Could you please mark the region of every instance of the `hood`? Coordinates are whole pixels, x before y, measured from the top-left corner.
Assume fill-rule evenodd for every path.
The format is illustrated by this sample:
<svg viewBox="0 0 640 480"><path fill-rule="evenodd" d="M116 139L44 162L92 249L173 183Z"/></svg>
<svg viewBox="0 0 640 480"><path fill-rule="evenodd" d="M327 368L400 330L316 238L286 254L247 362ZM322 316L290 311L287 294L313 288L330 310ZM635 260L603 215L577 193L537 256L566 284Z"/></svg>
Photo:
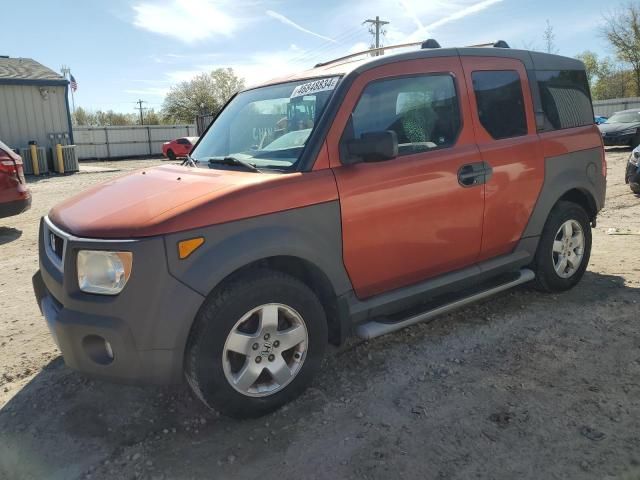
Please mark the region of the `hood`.
<svg viewBox="0 0 640 480"><path fill-rule="evenodd" d="M249 172L194 168L171 165L137 171L96 186L73 197L54 207L49 214L50 220L64 230L76 236L90 238L137 238L181 231L268 213L289 208L337 199L337 190L332 176L322 172L310 174L293 173L289 174Z"/></svg>
<svg viewBox="0 0 640 480"><path fill-rule="evenodd" d="M100 237L128 237L145 236L145 232L169 212L179 212L198 203L208 202L251 184L267 180L272 175L218 170L205 170L176 166L160 166L132 173L96 186L52 208L49 217L55 224L77 236Z"/></svg>
<svg viewBox="0 0 640 480"><path fill-rule="evenodd" d="M598 125L598 127L602 133L616 133L635 128L640 128L640 122L635 123L605 123Z"/></svg>

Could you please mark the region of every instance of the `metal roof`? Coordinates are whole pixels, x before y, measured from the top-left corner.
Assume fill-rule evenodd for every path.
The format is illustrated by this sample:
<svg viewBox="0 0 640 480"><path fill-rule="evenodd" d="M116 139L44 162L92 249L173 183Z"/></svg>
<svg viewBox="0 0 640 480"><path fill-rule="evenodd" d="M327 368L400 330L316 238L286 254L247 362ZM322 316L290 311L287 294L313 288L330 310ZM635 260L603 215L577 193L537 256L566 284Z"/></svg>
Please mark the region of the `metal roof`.
<svg viewBox="0 0 640 480"><path fill-rule="evenodd" d="M14 58L0 57L0 83L9 83L16 84L25 83L49 85L65 85L69 82L63 76L30 58Z"/></svg>

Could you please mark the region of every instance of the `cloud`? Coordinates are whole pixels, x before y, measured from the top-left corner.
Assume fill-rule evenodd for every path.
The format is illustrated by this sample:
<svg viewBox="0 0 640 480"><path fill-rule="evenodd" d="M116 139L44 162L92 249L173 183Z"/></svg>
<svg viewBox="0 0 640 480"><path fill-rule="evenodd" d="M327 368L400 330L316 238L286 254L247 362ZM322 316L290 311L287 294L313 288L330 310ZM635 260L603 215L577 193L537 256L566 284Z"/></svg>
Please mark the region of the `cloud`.
<svg viewBox="0 0 640 480"><path fill-rule="evenodd" d="M417 40L421 40L427 37L431 32L439 27L451 22L474 14L486 9L495 4L502 2L504 0L483 0L444 17L415 31L415 32L408 37L407 41Z"/></svg>
<svg viewBox="0 0 640 480"><path fill-rule="evenodd" d="M130 94L147 96L152 97L160 97L164 98L171 88L168 87L148 87L150 88L134 89L129 89L124 92Z"/></svg>
<svg viewBox="0 0 640 480"><path fill-rule="evenodd" d="M399 2L404 9L407 15L416 25L420 29L424 29L424 25L418 17L412 5L411 6L407 0L399 0Z"/></svg>
<svg viewBox="0 0 640 480"><path fill-rule="evenodd" d="M298 24L281 14L271 10L267 10L266 14L272 18L277 20L284 24L292 27L300 31L331 42L337 43L334 39L330 38L307 29Z"/></svg>
<svg viewBox="0 0 640 480"><path fill-rule="evenodd" d="M346 54L352 54L360 52L362 52L369 49L371 45L365 42L357 42L350 47Z"/></svg>
<svg viewBox="0 0 640 480"><path fill-rule="evenodd" d="M191 53L185 54L166 53L162 54L152 54L148 56L154 63L163 64L176 64L209 61L217 57L222 56L222 53Z"/></svg>
<svg viewBox="0 0 640 480"><path fill-rule="evenodd" d="M139 3L133 6L134 14L133 24L139 28L156 33L176 38L186 43L192 43L210 38L216 35L230 36L240 28L240 21L235 17L223 12L222 8L227 9L227 1L199 0L170 0L160 4L145 2Z"/></svg>
<svg viewBox="0 0 640 480"><path fill-rule="evenodd" d="M174 85L180 82L191 80L197 75L220 68L232 68L236 74L244 79L247 86L259 84L276 77L282 77L311 67L309 60L305 56L308 52L293 44L287 49L269 52L263 51L253 53L241 61L234 61L221 63L197 65L190 69L170 71L165 73L167 84Z"/></svg>

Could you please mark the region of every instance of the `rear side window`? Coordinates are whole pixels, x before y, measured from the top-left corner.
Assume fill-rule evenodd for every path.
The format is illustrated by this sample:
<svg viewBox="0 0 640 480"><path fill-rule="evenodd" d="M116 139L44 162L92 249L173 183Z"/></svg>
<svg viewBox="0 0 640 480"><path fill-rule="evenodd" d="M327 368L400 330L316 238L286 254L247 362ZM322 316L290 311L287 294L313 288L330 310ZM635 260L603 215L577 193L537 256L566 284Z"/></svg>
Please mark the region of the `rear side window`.
<svg viewBox="0 0 640 480"><path fill-rule="evenodd" d="M399 156L422 152L454 145L461 127L458 103L454 81L451 75L445 74L414 76L372 82L366 87L352 114L353 138L360 138L362 134L390 130L397 132L399 146Z"/></svg>
<svg viewBox="0 0 640 480"><path fill-rule="evenodd" d="M536 71L536 77L540 91L542 106L547 120L544 130L555 130L590 125L594 123L593 111L586 73L580 70L565 70L563 71Z"/></svg>
<svg viewBox="0 0 640 480"><path fill-rule="evenodd" d="M522 87L518 71L478 71L471 73L480 121L486 131L496 140L520 136L527 134L527 125Z"/></svg>

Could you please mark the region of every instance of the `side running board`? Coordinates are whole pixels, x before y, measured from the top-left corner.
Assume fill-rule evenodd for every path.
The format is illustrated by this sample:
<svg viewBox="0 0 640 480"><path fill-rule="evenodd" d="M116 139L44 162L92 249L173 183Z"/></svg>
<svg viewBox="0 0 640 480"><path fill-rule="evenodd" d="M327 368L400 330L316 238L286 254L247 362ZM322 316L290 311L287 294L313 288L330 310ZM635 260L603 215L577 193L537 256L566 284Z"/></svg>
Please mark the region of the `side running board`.
<svg viewBox="0 0 640 480"><path fill-rule="evenodd" d="M394 323L383 323L374 320L357 326L356 331L357 336L366 340L372 339L404 328L417 323L431 319L439 315L445 314L457 309L486 298L498 293L533 280L535 276L534 272L528 269L522 269L519 273L518 277L508 282L451 302L433 309Z"/></svg>

